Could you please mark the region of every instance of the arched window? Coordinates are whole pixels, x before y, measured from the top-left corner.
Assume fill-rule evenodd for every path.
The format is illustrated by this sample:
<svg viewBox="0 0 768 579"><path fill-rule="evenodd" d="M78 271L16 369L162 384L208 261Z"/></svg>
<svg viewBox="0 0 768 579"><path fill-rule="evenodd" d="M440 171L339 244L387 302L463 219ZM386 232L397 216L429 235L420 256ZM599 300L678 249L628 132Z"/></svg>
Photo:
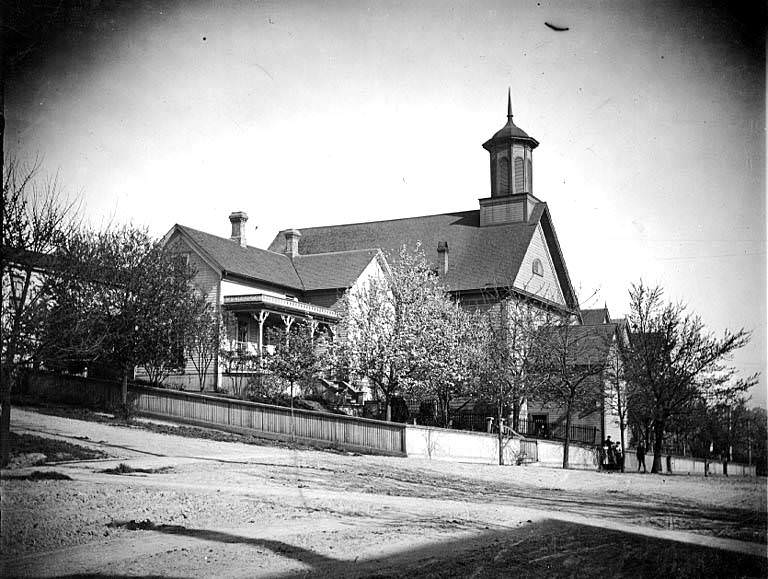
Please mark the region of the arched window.
<svg viewBox="0 0 768 579"><path fill-rule="evenodd" d="M537 258L533 260L532 266L532 270L533 274L539 276L543 276L544 274L543 265L540 259Z"/></svg>
<svg viewBox="0 0 768 579"><path fill-rule="evenodd" d="M523 158L518 156L514 161L514 183L515 193L522 193L524 186L524 165Z"/></svg>
<svg viewBox="0 0 768 579"><path fill-rule="evenodd" d="M499 184L499 192L501 195L505 195L509 193L510 171L510 165L508 157L503 157L498 160Z"/></svg>
<svg viewBox="0 0 768 579"><path fill-rule="evenodd" d="M528 159L527 162L527 190L526 190L528 193L532 193L532 163L531 159Z"/></svg>

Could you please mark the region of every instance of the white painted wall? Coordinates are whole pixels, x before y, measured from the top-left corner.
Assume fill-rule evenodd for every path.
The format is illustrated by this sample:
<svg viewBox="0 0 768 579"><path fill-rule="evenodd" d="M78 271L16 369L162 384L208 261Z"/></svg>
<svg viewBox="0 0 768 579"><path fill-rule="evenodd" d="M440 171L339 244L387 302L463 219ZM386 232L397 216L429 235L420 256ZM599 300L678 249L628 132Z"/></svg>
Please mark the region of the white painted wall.
<svg viewBox="0 0 768 579"><path fill-rule="evenodd" d="M514 287L534 294L561 304L566 304L564 299L544 234L540 223L539 223L524 257L513 285ZM541 260L543 267L543 276L534 275L532 269L533 261L537 258Z"/></svg>
<svg viewBox="0 0 768 579"><path fill-rule="evenodd" d="M498 464L498 440L495 434L481 433L412 425L406 425L406 450L407 456L446 461ZM506 442L504 449L504 464L514 464L520 449L519 439L511 439Z"/></svg>
<svg viewBox="0 0 768 579"><path fill-rule="evenodd" d="M579 469L587 469L594 470L598 468L598 456L597 452L594 448L577 445L572 443L569 447L569 467ZM538 440L538 463L544 465L561 467L563 460L563 446L562 442L542 440Z"/></svg>
<svg viewBox="0 0 768 579"><path fill-rule="evenodd" d="M251 285L237 283L227 280L221 281L221 292L222 296L235 296L261 294L269 295L274 297L285 298L287 294L272 291L261 288L257 284Z"/></svg>

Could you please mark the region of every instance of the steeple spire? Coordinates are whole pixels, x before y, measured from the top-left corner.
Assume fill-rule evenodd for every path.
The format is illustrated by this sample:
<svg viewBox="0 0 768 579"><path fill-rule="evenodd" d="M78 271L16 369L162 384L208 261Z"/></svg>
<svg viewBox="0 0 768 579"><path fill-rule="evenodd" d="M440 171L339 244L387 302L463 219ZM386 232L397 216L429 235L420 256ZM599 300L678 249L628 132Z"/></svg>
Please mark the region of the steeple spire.
<svg viewBox="0 0 768 579"><path fill-rule="evenodd" d="M511 87L508 87L508 110L507 114L508 120L511 120L513 117L511 99Z"/></svg>

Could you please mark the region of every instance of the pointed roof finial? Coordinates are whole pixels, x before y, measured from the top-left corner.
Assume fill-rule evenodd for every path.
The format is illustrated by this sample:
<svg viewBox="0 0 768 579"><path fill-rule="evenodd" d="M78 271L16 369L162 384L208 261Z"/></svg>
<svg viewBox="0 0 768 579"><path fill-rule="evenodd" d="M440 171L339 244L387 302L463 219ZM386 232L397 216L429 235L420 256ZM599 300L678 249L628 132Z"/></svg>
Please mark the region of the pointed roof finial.
<svg viewBox="0 0 768 579"><path fill-rule="evenodd" d="M511 97L511 87L508 87L508 107L507 118L511 120L513 116L512 110Z"/></svg>

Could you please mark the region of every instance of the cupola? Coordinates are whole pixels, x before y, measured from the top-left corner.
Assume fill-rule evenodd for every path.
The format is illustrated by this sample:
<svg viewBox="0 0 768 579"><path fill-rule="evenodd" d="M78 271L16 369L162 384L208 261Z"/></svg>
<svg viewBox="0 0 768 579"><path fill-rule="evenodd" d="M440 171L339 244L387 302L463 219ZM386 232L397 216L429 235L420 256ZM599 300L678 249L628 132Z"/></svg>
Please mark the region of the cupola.
<svg viewBox="0 0 768 579"><path fill-rule="evenodd" d="M537 201L532 192L533 172L532 152L540 143L513 122L511 89L508 93L507 123L482 145L490 154L491 197L480 200L481 210L481 225L492 225L527 220Z"/></svg>

